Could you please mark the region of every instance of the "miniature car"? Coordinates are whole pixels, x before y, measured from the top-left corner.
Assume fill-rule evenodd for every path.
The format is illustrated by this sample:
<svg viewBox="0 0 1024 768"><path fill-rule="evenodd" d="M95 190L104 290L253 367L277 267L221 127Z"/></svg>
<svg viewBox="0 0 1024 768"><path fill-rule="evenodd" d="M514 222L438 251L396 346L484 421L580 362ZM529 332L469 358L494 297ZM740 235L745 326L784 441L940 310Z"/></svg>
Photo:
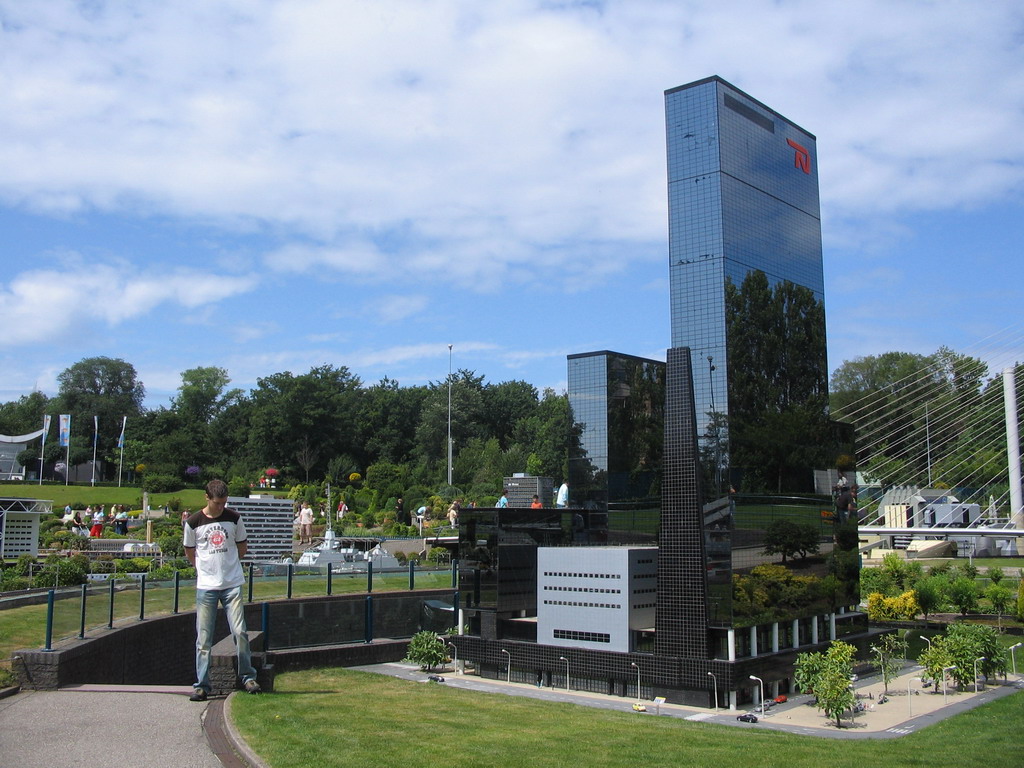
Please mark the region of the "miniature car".
<svg viewBox="0 0 1024 768"><path fill-rule="evenodd" d="M445 681L444 677L437 675L432 675L427 676L427 680L432 682L441 683Z"/></svg>
<svg viewBox="0 0 1024 768"><path fill-rule="evenodd" d="M758 719L756 715L749 713L745 713L737 716L737 720L741 722L753 723L757 723Z"/></svg>
<svg viewBox="0 0 1024 768"><path fill-rule="evenodd" d="M786 703L788 701L788 697L783 694L778 696L774 700L775 703L778 704Z"/></svg>
<svg viewBox="0 0 1024 768"><path fill-rule="evenodd" d="M639 712L646 712L647 710L645 705L639 702L637 702L632 705L632 710Z"/></svg>

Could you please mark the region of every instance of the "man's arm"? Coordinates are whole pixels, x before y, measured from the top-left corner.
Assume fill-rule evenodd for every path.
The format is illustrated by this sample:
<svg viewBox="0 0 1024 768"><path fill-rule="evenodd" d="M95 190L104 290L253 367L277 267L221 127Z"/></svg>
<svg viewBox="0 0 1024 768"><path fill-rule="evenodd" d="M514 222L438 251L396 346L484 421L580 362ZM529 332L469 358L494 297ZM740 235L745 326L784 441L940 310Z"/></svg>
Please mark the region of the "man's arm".
<svg viewBox="0 0 1024 768"><path fill-rule="evenodd" d="M193 547L184 547L185 555L192 567L196 567L196 549Z"/></svg>
<svg viewBox="0 0 1024 768"><path fill-rule="evenodd" d="M241 541L237 543L238 554L239 558L243 558L246 554L248 550L247 541Z"/></svg>

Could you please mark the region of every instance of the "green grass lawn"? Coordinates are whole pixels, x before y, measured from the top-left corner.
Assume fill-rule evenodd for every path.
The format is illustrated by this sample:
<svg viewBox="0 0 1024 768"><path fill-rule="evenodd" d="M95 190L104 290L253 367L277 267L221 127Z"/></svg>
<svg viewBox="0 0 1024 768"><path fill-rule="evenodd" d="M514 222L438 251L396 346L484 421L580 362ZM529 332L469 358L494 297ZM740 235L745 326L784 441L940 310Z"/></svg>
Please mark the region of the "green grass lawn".
<svg viewBox="0 0 1024 768"><path fill-rule="evenodd" d="M842 741L781 733L753 726L742 728L609 711L407 681L341 669L321 669L278 675L273 694L232 698L232 717L247 743L273 768L442 765L453 768L563 768L570 765L591 768L641 768L645 766L815 768L863 768L873 766L913 766L950 768L984 764L988 768L1019 768L1022 756L1019 724L1024 716L1024 696L1020 692L898 739Z"/></svg>
<svg viewBox="0 0 1024 768"><path fill-rule="evenodd" d="M66 505L79 503L87 505L105 504L109 506L115 504L123 504L132 509L141 508L142 489L137 487L116 487L49 484L5 484L0 484L0 497L13 498L29 498L53 501L53 511L62 511ZM198 489L184 489L173 493L150 494L150 506L155 509L162 506L173 498L180 498L184 506L193 510L202 507L205 502L205 491Z"/></svg>

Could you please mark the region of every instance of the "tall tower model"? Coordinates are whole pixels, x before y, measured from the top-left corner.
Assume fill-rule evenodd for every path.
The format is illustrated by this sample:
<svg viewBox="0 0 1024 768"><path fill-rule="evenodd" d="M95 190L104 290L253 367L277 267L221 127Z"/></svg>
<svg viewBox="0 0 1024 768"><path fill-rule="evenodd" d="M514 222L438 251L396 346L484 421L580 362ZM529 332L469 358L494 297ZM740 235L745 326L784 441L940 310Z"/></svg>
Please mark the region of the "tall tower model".
<svg viewBox="0 0 1024 768"><path fill-rule="evenodd" d="M764 436L803 433L811 446L822 441L827 428L827 377L816 137L715 75L665 92L667 135L671 325L672 346L691 348L698 435L708 498L724 497L728 491L808 491L812 482L811 467L795 467L785 453L807 455L803 450L766 451ZM834 457L822 454L814 463L830 467Z"/></svg>

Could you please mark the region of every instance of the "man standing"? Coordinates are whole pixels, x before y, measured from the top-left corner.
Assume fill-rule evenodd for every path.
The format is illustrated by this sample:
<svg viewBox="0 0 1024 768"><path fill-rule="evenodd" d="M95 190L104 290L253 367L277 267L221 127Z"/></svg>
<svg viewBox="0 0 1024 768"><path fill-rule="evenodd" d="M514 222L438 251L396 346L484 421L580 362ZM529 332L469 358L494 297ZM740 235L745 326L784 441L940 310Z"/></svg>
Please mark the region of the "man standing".
<svg viewBox="0 0 1024 768"><path fill-rule="evenodd" d="M561 484L558 490L556 498L556 507L561 508L567 508L569 499L569 489L568 482L566 481Z"/></svg>
<svg viewBox="0 0 1024 768"><path fill-rule="evenodd" d="M210 693L209 665L218 608L223 603L236 648L239 674L246 692L255 694L261 692L251 660L251 652L245 621L241 590L245 580L240 560L247 553L247 536L240 514L226 506L228 490L223 480L214 480L207 484L205 507L189 517L185 524L183 541L186 556L197 571L196 596L196 666L197 678L191 700L204 702Z"/></svg>

